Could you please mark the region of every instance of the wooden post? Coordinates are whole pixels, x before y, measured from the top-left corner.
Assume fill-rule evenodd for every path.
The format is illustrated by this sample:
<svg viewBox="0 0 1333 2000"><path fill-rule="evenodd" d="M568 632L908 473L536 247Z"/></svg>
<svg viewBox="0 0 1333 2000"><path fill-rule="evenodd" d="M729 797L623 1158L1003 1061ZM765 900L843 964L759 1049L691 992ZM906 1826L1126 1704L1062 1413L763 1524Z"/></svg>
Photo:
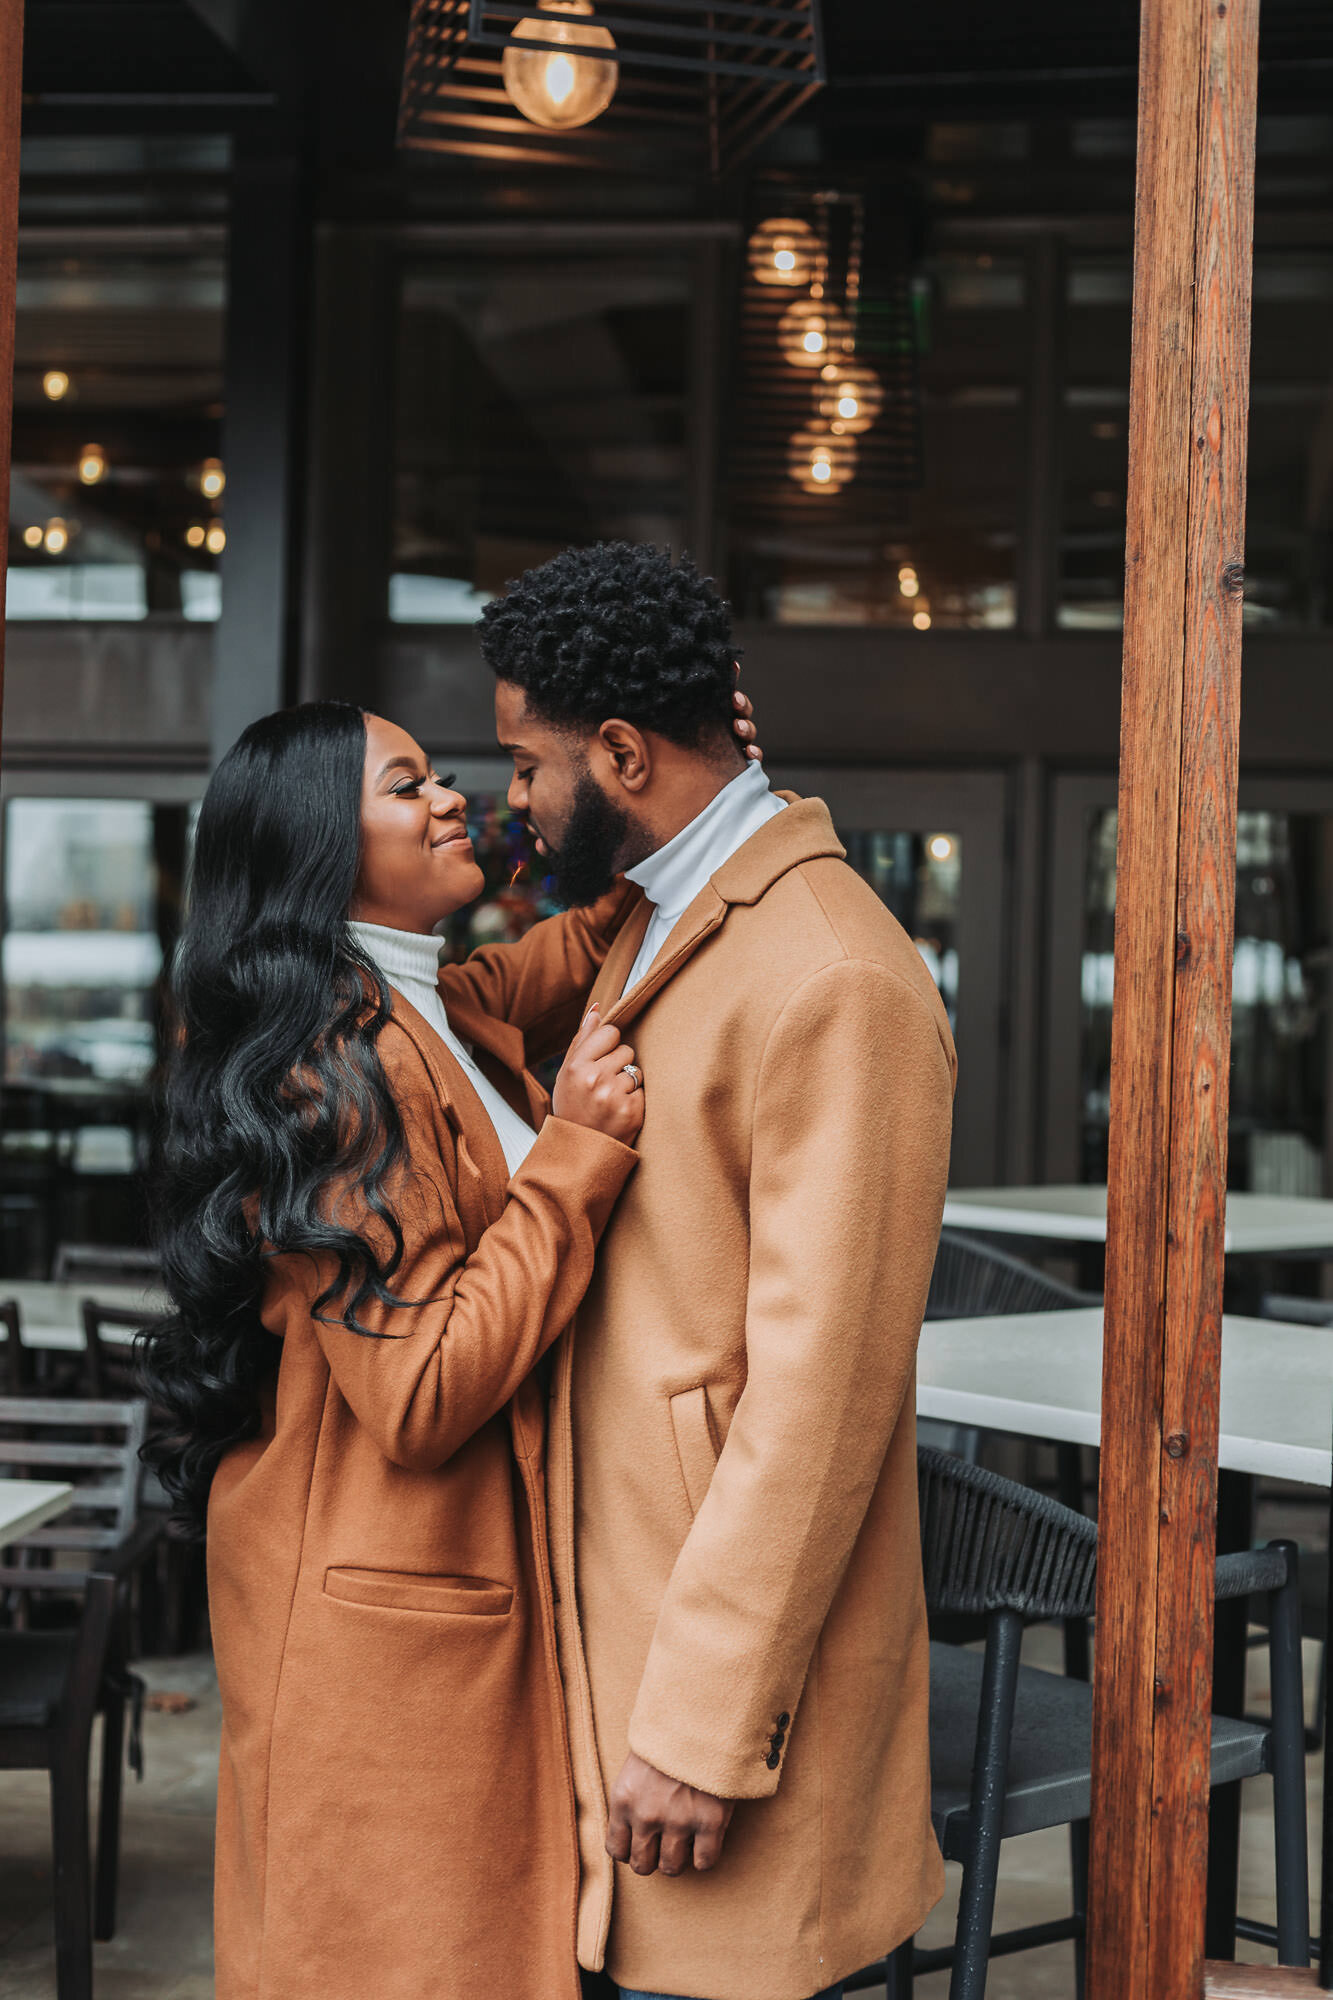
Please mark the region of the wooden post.
<svg viewBox="0 0 1333 2000"><path fill-rule="evenodd" d="M0 711L3 705L7 568L14 361L18 194L21 110L23 0L0 0Z"/></svg>
<svg viewBox="0 0 1333 2000"><path fill-rule="evenodd" d="M1259 0L1142 0L1094 1737L1089 2000L1197 2000L1202 1991Z"/></svg>

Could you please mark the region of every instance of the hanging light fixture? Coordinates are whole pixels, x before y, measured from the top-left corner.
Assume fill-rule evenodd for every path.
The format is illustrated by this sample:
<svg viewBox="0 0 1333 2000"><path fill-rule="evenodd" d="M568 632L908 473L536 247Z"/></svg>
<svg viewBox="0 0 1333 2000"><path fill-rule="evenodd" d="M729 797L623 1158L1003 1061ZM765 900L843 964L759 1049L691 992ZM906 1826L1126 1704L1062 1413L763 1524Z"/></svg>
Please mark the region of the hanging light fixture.
<svg viewBox="0 0 1333 2000"><path fill-rule="evenodd" d="M824 83L818 0L763 0L756 17L755 0L599 0L597 21L591 0L411 0L397 136L401 146L492 162L506 172L518 163L640 175L658 181L681 174L722 179L775 131ZM616 115L597 122L615 97Z"/></svg>
<svg viewBox="0 0 1333 2000"><path fill-rule="evenodd" d="M504 87L514 105L534 126L556 131L585 126L606 110L615 96L618 80L617 64L578 52L585 50L614 50L616 45L610 31L586 18L595 12L590 0L541 0L540 16L522 19L515 27L501 60ZM523 42L560 45L523 50Z"/></svg>
<svg viewBox="0 0 1333 2000"><path fill-rule="evenodd" d="M845 314L821 300L811 297L789 307L780 320L778 328L779 346L784 357L792 366L819 369L851 343L852 334L851 325Z"/></svg>
<svg viewBox="0 0 1333 2000"><path fill-rule="evenodd" d="M806 492L812 494L834 493L849 483L856 473L857 445L851 437L834 433L826 428L809 427L798 431L791 438L788 450L788 474Z"/></svg>
<svg viewBox="0 0 1333 2000"><path fill-rule="evenodd" d="M808 287L822 275L821 245L814 231L807 222L798 218L779 217L766 220L751 235L748 245L749 268L756 281L767 286Z"/></svg>
<svg viewBox="0 0 1333 2000"><path fill-rule="evenodd" d="M78 460L78 477L84 485L96 485L105 477L108 467L105 450L99 444L88 444L83 447Z"/></svg>
<svg viewBox="0 0 1333 2000"><path fill-rule="evenodd" d="M883 389L873 369L861 363L838 361L823 366L815 400L817 414L837 428L856 435L868 431L883 409Z"/></svg>

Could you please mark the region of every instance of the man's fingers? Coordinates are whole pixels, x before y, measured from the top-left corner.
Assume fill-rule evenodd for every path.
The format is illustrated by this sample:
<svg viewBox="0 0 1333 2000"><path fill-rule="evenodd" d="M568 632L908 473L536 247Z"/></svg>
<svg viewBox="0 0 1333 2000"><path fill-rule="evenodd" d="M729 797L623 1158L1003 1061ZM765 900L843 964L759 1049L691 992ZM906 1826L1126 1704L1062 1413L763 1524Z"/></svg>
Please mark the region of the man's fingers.
<svg viewBox="0 0 1333 2000"><path fill-rule="evenodd" d="M614 1861L623 1862L628 1861L631 1851L631 1825L622 1810L613 1803L611 1807L605 1843L606 1852Z"/></svg>
<svg viewBox="0 0 1333 2000"><path fill-rule="evenodd" d="M659 1863L660 1872L667 1876L677 1876L689 1867L692 1841L696 1837L692 1829L673 1827L665 1830L661 1837Z"/></svg>
<svg viewBox="0 0 1333 2000"><path fill-rule="evenodd" d="M720 1859L726 1834L732 1815L732 1807L729 1801L725 1812L706 1826L696 1831L693 1846L693 1861L696 1870L706 1871L716 1866Z"/></svg>
<svg viewBox="0 0 1333 2000"><path fill-rule="evenodd" d="M646 1876L656 1871L659 1857L660 1830L657 1826L644 1824L635 1826L630 1854L630 1865L635 1873Z"/></svg>

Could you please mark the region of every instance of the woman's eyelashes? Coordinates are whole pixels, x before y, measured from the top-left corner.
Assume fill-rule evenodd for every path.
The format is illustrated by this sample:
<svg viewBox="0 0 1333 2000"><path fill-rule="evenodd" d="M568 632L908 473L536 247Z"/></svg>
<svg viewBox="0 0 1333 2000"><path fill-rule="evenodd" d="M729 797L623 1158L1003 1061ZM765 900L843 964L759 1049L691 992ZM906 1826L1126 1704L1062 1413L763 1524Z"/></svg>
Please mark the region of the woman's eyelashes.
<svg viewBox="0 0 1333 2000"><path fill-rule="evenodd" d="M418 794L426 783L430 783L447 790L453 790L456 774L449 773L441 777L433 772L426 777L407 777L391 788L391 796L406 798Z"/></svg>

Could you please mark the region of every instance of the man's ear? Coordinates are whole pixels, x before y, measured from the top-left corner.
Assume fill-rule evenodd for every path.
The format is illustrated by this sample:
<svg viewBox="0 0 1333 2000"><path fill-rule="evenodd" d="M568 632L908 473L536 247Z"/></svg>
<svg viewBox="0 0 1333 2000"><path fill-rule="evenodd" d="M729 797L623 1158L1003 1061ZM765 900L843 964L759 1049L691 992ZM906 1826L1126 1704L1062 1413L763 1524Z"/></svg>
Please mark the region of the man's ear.
<svg viewBox="0 0 1333 2000"><path fill-rule="evenodd" d="M615 717L602 723L598 731L598 740L611 765L614 777L625 791L636 793L641 791L651 775L652 765L651 751L644 735L634 726Z"/></svg>

